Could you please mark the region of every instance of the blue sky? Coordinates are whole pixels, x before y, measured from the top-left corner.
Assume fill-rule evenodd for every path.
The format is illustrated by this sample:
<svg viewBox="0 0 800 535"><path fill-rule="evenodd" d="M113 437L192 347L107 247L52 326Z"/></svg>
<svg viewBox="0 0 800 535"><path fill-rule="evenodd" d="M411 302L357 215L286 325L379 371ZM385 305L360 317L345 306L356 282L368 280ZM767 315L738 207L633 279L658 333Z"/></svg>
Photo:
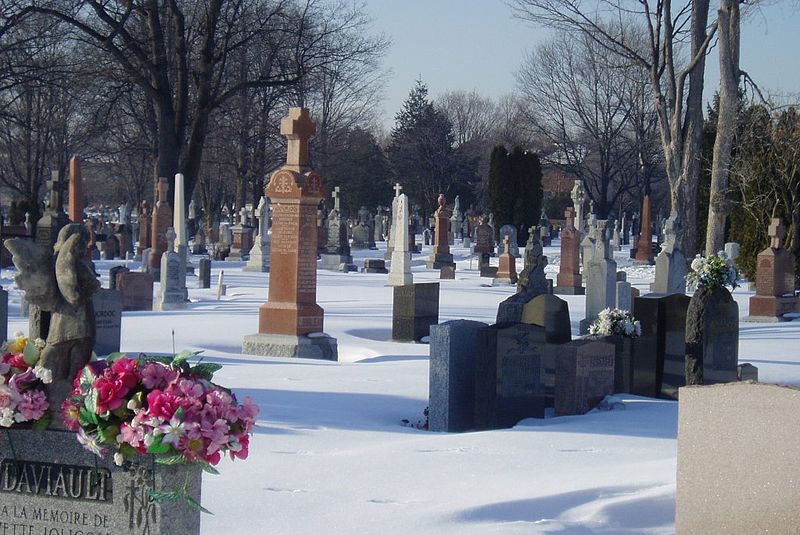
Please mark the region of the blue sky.
<svg viewBox="0 0 800 535"><path fill-rule="evenodd" d="M475 90L485 96L494 98L514 90L514 72L521 63L525 53L546 37L546 31L512 18L510 10L502 0L366 0L367 10L374 19L373 29L389 36L394 43L385 58L384 65L392 71L387 82L384 123L388 130L415 80L420 76L428 86L431 98L451 89ZM751 14L743 27L741 65L765 91L772 93L800 93L800 2L793 0L778 1ZM706 97L710 98L718 82L716 71L716 55L708 59Z"/></svg>

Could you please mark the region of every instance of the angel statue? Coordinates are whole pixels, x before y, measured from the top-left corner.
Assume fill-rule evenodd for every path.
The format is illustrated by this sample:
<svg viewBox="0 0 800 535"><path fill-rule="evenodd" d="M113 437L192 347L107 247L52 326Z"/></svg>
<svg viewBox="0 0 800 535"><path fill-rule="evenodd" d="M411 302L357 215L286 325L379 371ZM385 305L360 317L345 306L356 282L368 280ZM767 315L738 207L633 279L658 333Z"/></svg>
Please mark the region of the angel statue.
<svg viewBox="0 0 800 535"><path fill-rule="evenodd" d="M89 237L85 225L69 224L62 228L52 249L29 240L13 239L6 241L6 246L13 256L12 260L18 271L15 280L18 287L25 292L27 302L50 314L49 327L46 331L45 345L40 358L41 365L52 372L53 381L46 386L51 418L50 427L63 428L59 413L62 402L72 389L72 382L78 372L89 362L95 342L95 320L92 295L100 286L93 269L83 260ZM45 337L43 328L40 336Z"/></svg>

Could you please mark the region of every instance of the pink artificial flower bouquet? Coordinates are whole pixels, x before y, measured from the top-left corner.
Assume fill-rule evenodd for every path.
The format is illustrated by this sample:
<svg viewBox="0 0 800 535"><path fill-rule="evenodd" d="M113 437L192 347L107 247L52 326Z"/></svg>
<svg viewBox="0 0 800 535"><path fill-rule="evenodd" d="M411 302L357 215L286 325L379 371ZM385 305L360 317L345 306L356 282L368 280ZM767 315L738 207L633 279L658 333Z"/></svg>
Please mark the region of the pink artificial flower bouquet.
<svg viewBox="0 0 800 535"><path fill-rule="evenodd" d="M52 382L52 373L39 364L40 353L45 344L42 340L30 341L19 332L13 341L7 342L0 364L0 426L8 428L21 424L32 424L35 429L44 429L48 424L47 410L49 405L43 385Z"/></svg>
<svg viewBox="0 0 800 535"><path fill-rule="evenodd" d="M198 462L209 468L217 464L226 453L233 459L245 459L248 455L249 440L259 409L248 396L240 405L233 393L211 382L212 376L221 366L209 363L199 363L191 367L186 360L197 353L185 352L173 358L149 357L144 355L134 358L123 355L110 355L109 359L89 363L75 379L72 394L63 402L61 414L66 427L78 433L78 439L87 449L100 456L112 451L118 466L139 454L156 454L158 463L167 464Z"/></svg>

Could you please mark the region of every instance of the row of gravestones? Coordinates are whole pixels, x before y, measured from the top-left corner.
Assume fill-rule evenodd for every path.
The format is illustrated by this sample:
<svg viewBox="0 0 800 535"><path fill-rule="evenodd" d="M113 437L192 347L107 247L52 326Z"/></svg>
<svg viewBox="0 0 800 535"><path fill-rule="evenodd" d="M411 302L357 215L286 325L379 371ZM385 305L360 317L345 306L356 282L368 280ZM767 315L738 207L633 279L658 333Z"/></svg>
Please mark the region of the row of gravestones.
<svg viewBox="0 0 800 535"><path fill-rule="evenodd" d="M637 338L617 336L592 336L572 340L567 302L549 294L542 294L527 301L520 300L513 315L501 307L496 325L466 320L457 320L430 326L430 375L429 426L432 431L459 431L511 427L525 417L544 417L549 408L557 415L583 414L608 395L615 392L676 399L679 388L685 385L686 339L687 314L690 298L681 294L650 294L634 299L634 314L642 323L642 335ZM735 303L723 305L704 319L704 338L699 341L704 357L705 384L726 383L757 378L757 369L750 364L738 364L738 308ZM520 322L506 321L512 316Z"/></svg>

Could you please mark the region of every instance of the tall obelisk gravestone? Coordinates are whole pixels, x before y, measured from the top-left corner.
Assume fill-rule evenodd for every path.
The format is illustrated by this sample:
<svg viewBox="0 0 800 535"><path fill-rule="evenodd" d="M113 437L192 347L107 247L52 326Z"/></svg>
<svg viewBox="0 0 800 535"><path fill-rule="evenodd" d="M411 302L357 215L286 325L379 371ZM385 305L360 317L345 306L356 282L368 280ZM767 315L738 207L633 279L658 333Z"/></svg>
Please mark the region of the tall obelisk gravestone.
<svg viewBox="0 0 800 535"><path fill-rule="evenodd" d="M83 223L84 215L84 196L80 157L76 155L71 158L69 166L70 170L69 195L68 214L69 219L75 223Z"/></svg>
<svg viewBox="0 0 800 535"><path fill-rule="evenodd" d="M273 202L272 244L270 262L270 280L268 301L259 308L259 333L244 337L242 352L248 354L279 357L299 357L338 360L336 339L322 335L324 311L316 302L317 207L321 199L325 196L319 175L310 169L309 152L309 140L315 133L315 124L310 120L308 108L289 109L289 115L281 120L281 133L288 138L287 163L273 174L266 189L266 194Z"/></svg>

